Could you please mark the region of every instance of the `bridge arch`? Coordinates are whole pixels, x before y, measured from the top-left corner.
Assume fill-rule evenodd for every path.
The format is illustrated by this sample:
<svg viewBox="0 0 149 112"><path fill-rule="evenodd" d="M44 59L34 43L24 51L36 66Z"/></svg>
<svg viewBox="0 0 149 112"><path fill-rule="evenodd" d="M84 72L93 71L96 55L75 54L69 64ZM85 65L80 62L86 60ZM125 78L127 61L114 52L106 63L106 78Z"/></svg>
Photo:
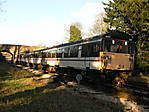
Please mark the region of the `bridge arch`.
<svg viewBox="0 0 149 112"><path fill-rule="evenodd" d="M7 50L0 50L0 54L1 53L5 52L10 54L11 56L11 61L13 61L13 52L12 54L9 50L5 49Z"/></svg>

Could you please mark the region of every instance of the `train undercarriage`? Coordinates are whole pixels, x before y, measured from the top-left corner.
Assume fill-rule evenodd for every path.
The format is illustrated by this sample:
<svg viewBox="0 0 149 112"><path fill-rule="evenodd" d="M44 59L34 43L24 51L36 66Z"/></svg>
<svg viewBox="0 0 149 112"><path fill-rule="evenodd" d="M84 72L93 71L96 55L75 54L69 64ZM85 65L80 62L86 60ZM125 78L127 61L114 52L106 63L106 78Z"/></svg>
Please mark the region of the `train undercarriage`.
<svg viewBox="0 0 149 112"><path fill-rule="evenodd" d="M82 70L73 68L74 67L65 67L53 66L40 64L36 64L30 63L22 62L20 63L24 66L27 66L33 69L36 69L41 71L45 73L63 73L69 77L70 77L74 80L76 80L76 78L78 74L81 75L82 79L80 80L83 81L83 80L97 84L107 83L112 85L115 86L121 86L125 85L125 84L127 81L129 76L131 76L131 71L109 70L100 70L86 69Z"/></svg>

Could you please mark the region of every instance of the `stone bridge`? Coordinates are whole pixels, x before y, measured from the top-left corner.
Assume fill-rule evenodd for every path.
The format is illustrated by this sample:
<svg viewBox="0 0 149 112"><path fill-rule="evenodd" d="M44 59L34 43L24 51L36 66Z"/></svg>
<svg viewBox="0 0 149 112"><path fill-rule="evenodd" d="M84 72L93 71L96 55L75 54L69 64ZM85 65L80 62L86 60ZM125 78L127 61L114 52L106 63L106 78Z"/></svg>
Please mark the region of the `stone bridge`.
<svg viewBox="0 0 149 112"><path fill-rule="evenodd" d="M20 54L25 52L28 51L33 52L31 51L39 50L47 47L43 46L32 46L18 45L4 44L0 44L0 53L12 62L15 63L19 57Z"/></svg>

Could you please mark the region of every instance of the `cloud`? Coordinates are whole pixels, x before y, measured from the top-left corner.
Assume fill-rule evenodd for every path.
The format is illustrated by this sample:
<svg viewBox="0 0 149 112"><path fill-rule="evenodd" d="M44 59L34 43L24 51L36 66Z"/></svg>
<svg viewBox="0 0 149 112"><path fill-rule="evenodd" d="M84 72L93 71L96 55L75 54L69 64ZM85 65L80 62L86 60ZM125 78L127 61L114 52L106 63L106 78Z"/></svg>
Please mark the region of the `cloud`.
<svg viewBox="0 0 149 112"><path fill-rule="evenodd" d="M87 3L78 11L73 13L72 16L72 17L74 21L78 21L82 23L86 31L90 26L91 28L91 24L92 25L94 21L96 16L98 16L96 15L104 12L103 4L101 3Z"/></svg>

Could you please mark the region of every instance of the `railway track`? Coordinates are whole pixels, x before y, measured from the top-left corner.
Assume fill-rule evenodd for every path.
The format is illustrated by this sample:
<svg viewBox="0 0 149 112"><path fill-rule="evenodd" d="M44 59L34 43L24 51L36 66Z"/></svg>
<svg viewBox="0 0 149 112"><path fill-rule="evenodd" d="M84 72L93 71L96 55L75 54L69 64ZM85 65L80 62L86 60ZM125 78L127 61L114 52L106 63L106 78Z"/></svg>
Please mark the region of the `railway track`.
<svg viewBox="0 0 149 112"><path fill-rule="evenodd" d="M143 98L147 98L149 102L149 85L146 83L130 82L129 82L124 86L127 90L132 91L133 94L137 96L138 96L143 99Z"/></svg>
<svg viewBox="0 0 149 112"><path fill-rule="evenodd" d="M133 88L134 90L138 90L145 91L149 92L149 84L145 83L138 82L140 83L136 82L129 82L131 81L127 82L127 84L125 86L129 88Z"/></svg>
<svg viewBox="0 0 149 112"><path fill-rule="evenodd" d="M134 97L135 95L135 99L138 103L139 102L140 105L145 105L147 110L148 108L149 110L149 85L146 83L131 82L128 82L125 86L125 88L129 91L131 91L131 93Z"/></svg>

